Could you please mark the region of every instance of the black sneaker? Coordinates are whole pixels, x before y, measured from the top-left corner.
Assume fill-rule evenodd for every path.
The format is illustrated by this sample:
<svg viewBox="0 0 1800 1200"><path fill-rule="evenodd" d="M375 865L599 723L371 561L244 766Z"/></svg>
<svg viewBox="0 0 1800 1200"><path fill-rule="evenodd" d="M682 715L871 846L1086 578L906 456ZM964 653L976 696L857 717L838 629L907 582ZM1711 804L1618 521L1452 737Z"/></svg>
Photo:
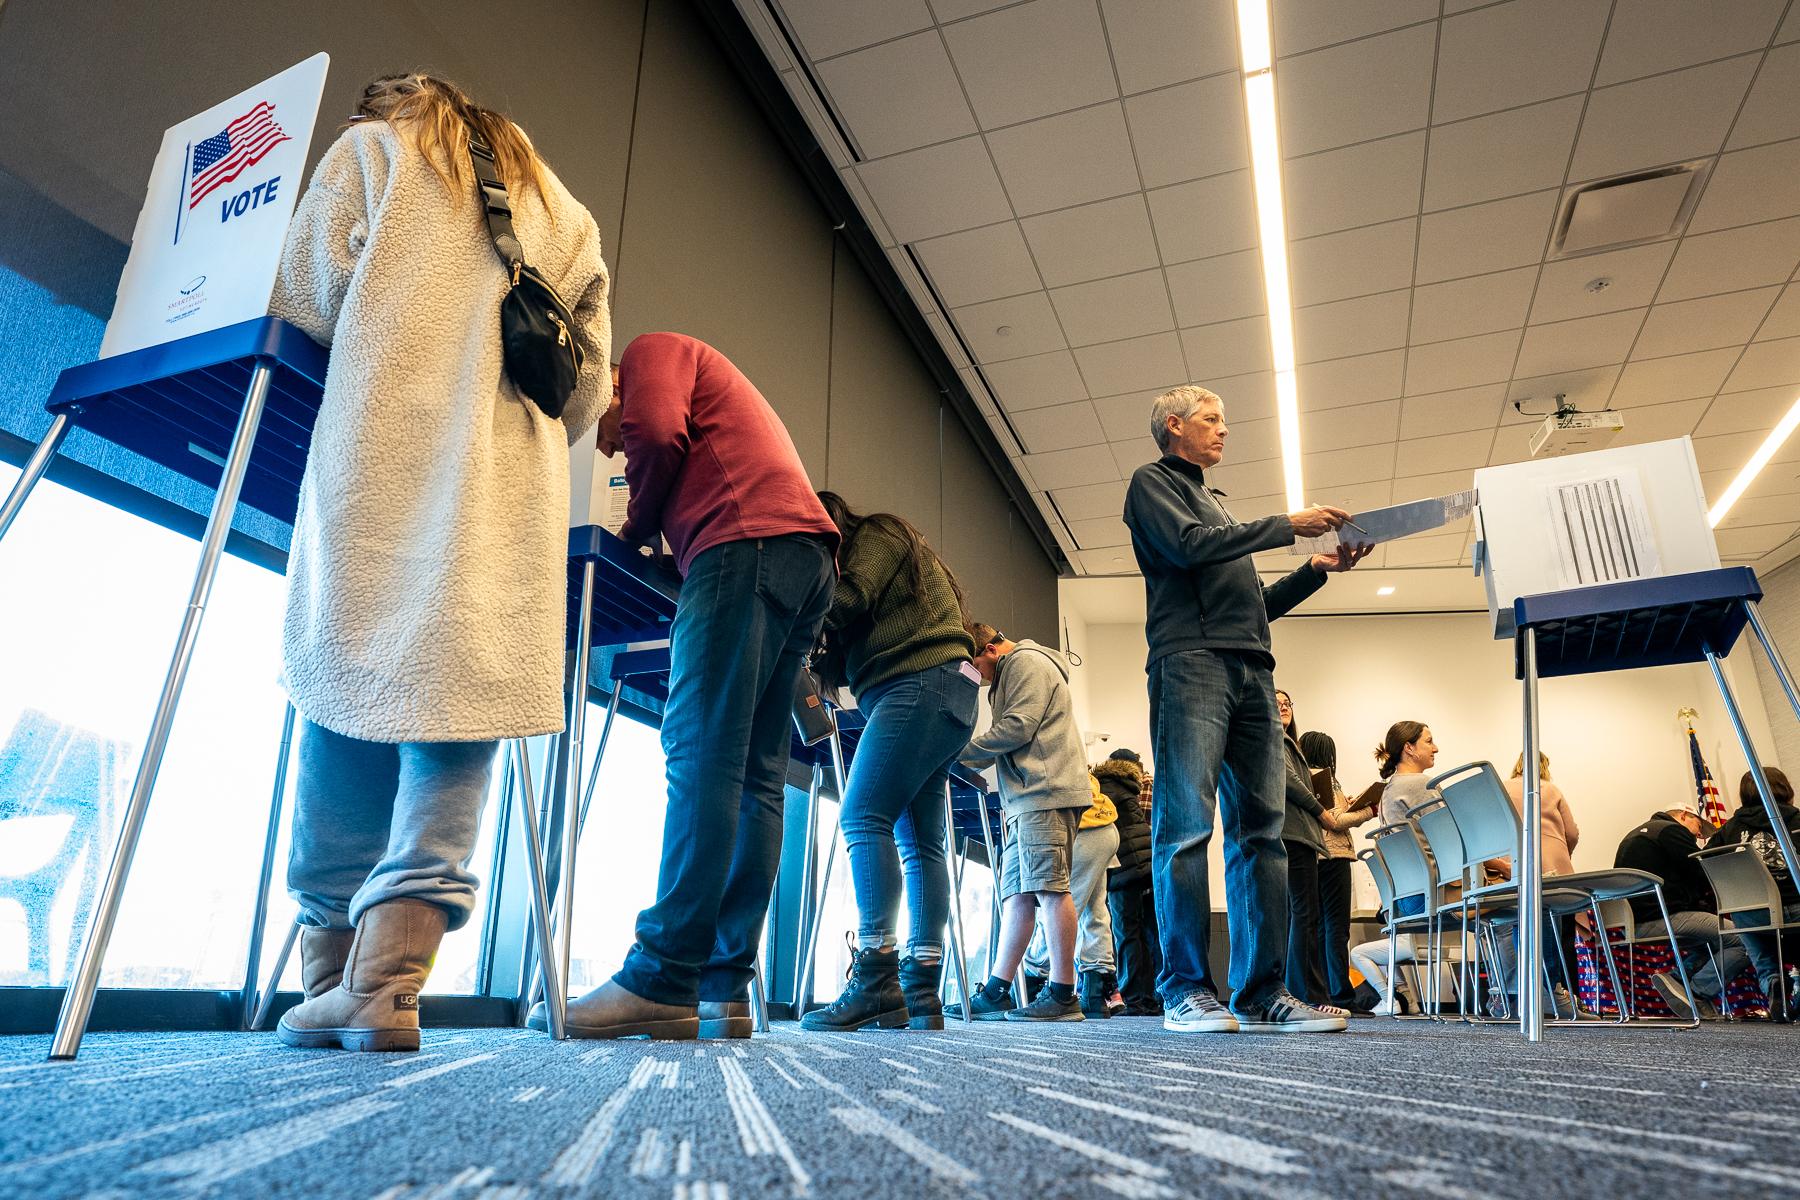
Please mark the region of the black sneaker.
<svg viewBox="0 0 1800 1200"><path fill-rule="evenodd" d="M1284 988L1280 988L1262 1003L1237 1007L1235 997L1233 1008L1240 1030L1251 1033L1292 1033L1344 1031L1348 1026L1345 1017L1329 1014L1299 1001Z"/></svg>
<svg viewBox="0 0 1800 1200"><path fill-rule="evenodd" d="M1098 971L1081 972L1078 994L1079 1005L1088 1019L1108 1019L1112 1014L1107 1000L1112 990L1106 973Z"/></svg>
<svg viewBox="0 0 1800 1200"><path fill-rule="evenodd" d="M1005 1019L1007 1013L1015 1009L1016 1005L1009 989L995 998L983 987L975 990L970 1008L970 1018L975 1021L996 1021ZM963 1020L963 1005L959 1003L943 1006L943 1015L948 1019Z"/></svg>
<svg viewBox="0 0 1800 1200"><path fill-rule="evenodd" d="M1068 1000L1058 1000L1053 994L1051 986L1045 986L1031 1003L1022 1008L1015 1008L1004 1013L1004 1020L1019 1022L1065 1022L1084 1021L1086 1017L1079 996L1072 994Z"/></svg>
<svg viewBox="0 0 1800 1200"><path fill-rule="evenodd" d="M944 1010L938 994L944 967L942 960L928 964L909 957L900 961L898 979L909 1015L907 1027L914 1030L942 1030L944 1026Z"/></svg>
<svg viewBox="0 0 1800 1200"><path fill-rule="evenodd" d="M856 952L848 981L839 996L828 1007L805 1013L801 1021L801 1029L811 1031L855 1031L874 1024L882 1028L898 1028L907 1025L909 1015L898 979L898 956L895 950L862 949Z"/></svg>
<svg viewBox="0 0 1800 1200"><path fill-rule="evenodd" d="M1201 989L1197 989L1163 1010L1163 1025L1166 1030L1184 1033L1234 1033L1240 1030L1240 1022L1212 993Z"/></svg>

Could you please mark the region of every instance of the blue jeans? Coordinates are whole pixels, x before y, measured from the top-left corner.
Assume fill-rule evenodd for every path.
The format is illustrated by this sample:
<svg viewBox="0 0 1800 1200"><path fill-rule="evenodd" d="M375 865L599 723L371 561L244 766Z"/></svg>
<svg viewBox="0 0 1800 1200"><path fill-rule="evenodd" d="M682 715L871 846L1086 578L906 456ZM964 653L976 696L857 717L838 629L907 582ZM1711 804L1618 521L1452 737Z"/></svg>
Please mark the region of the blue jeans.
<svg viewBox="0 0 1800 1200"><path fill-rule="evenodd" d="M941 959L943 930L949 914L945 793L949 769L973 732L980 684L963 675L960 660L899 677L867 690L858 701L868 720L852 761L841 817L860 917L857 941L862 948L893 946L903 871L910 918L909 952L916 958Z"/></svg>
<svg viewBox="0 0 1800 1200"><path fill-rule="evenodd" d="M1284 760L1271 671L1249 655L1199 650L1164 655L1149 668L1149 697L1158 789L1152 819L1154 892L1164 962L1157 988L1170 1006L1197 988L1218 994L1208 961L1211 908L1207 858L1218 806L1223 815L1230 955L1229 974L1234 1008L1263 1002L1282 986L1288 928L1287 861L1281 835L1285 819Z"/></svg>
<svg viewBox="0 0 1800 1200"><path fill-rule="evenodd" d="M824 540L807 534L721 543L695 556L681 592L671 634L672 673L661 735L667 764L668 802L656 903L639 914L636 942L614 979L632 993L662 1003L681 1005L746 999L780 854L785 782L795 681L829 605L835 580L834 558Z"/></svg>
<svg viewBox="0 0 1800 1200"><path fill-rule="evenodd" d="M1777 935L1773 932L1745 932L1737 934L1760 982L1768 993L1770 978L1783 976L1783 963L1777 953ZM1793 961L1800 950L1800 931L1784 930L1780 938L1780 948L1787 959ZM1751 925L1769 923L1769 909L1758 909L1739 914L1744 923ZM1784 904L1784 919L1789 922L1800 922L1800 904ZM1778 986L1785 986L1784 976Z"/></svg>

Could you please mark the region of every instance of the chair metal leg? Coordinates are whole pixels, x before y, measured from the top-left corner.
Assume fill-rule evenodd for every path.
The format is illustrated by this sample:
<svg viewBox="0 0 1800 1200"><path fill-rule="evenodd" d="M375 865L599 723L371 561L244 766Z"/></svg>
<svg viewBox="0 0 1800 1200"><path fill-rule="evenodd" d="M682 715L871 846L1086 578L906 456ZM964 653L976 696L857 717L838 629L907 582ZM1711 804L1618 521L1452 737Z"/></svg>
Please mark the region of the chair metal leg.
<svg viewBox="0 0 1800 1200"><path fill-rule="evenodd" d="M512 743L517 774L524 790L524 803L514 806L521 829L530 877L533 923L536 929L537 949L550 1036L555 1040L563 1040L566 1035L565 1024L566 994L557 970L556 953L551 934L544 854L533 812L536 807L528 761L521 738Z"/></svg>
<svg viewBox="0 0 1800 1200"><path fill-rule="evenodd" d="M477 961L475 993L484 996L491 995L497 932L499 928L501 906L498 901L504 884L504 870L510 837L512 807L515 802L513 783L513 761L509 752L499 755L502 761L501 786L495 823L492 855L488 875L489 900L484 915L482 939Z"/></svg>
<svg viewBox="0 0 1800 1200"><path fill-rule="evenodd" d="M1553 921L1559 964L1565 986L1569 992L1572 1009L1571 1020L1577 1022L1581 1019L1581 1009L1578 980L1571 970L1560 934L1560 925Z"/></svg>
<svg viewBox="0 0 1800 1200"><path fill-rule="evenodd" d="M1699 1005L1675 933L1660 884L1652 886L1668 938L1668 943L1671 949L1682 984L1684 994L1692 1016L1686 1027L1696 1029L1699 1025Z"/></svg>
<svg viewBox="0 0 1800 1200"><path fill-rule="evenodd" d="M1609 980L1612 986L1618 1011L1617 1024L1624 1024L1628 1021L1627 1009L1628 999L1619 974L1611 938L1605 924L1598 899L1590 895L1591 911L1600 934L1598 941L1606 964Z"/></svg>
<svg viewBox="0 0 1800 1200"><path fill-rule="evenodd" d="M572 943L576 872L582 816L581 795L578 788L583 762L589 660L592 647L592 608L597 566L593 558L583 559L575 655L572 671L565 746L569 757L563 767L560 800L562 816L562 859L558 882L558 976L565 981L572 981Z"/></svg>
<svg viewBox="0 0 1800 1200"><path fill-rule="evenodd" d="M950 875L951 899L948 930L952 961L955 971L964 1022L972 1022L969 984L967 970L965 934L963 925L960 898L962 873L960 857L957 851L952 792L946 780L944 814L949 845L949 870Z"/></svg>
<svg viewBox="0 0 1800 1200"><path fill-rule="evenodd" d="M802 861L798 932L793 971L792 1015L795 1020L804 1014L801 980L805 971L816 888L815 875L817 868L817 839L824 767L815 761L808 791L808 805L805 840L802 849Z"/></svg>
<svg viewBox="0 0 1800 1200"><path fill-rule="evenodd" d="M273 375L273 365L260 359L253 369L244 404L203 535L200 558L177 641L160 694L110 866L94 906L77 968L66 991L49 1057L57 1061L76 1057L89 1019L101 971L172 726L245 475Z"/></svg>
<svg viewBox="0 0 1800 1200"><path fill-rule="evenodd" d="M1720 659L1709 645L1703 648L1735 734L1758 788L1762 803L1771 823L1771 829L1792 877L1800 866L1800 852L1796 851L1792 835L1777 809L1762 763L1757 753L1732 690L1723 672ZM1800 706L1797 702L1792 679L1762 624L1757 606L1746 603L1752 627L1791 702L1796 704L1796 714L1800 717Z"/></svg>
<svg viewBox="0 0 1800 1200"><path fill-rule="evenodd" d="M602 764L620 702L621 681L613 680L613 693L609 698L592 766L584 789L577 829L583 831L596 793Z"/></svg>
<svg viewBox="0 0 1800 1200"><path fill-rule="evenodd" d="M297 941L300 930L300 923L297 919L290 924L267 983L256 1002L254 1012L247 1025L248 1031L259 1031L264 1029L283 974Z"/></svg>
<svg viewBox="0 0 1800 1200"><path fill-rule="evenodd" d="M800 1006L797 1010L796 1019L804 1012L804 1005L811 1003L818 945L823 922L823 909L827 897L840 836L840 828L834 823L813 912L813 919L805 942L803 969L799 983Z"/></svg>
<svg viewBox="0 0 1800 1200"><path fill-rule="evenodd" d="M254 903L244 985L241 1000L241 1029L250 1030L257 1001L258 982L276 851L279 838L296 712L291 702L286 704L257 891Z"/></svg>
<svg viewBox="0 0 1800 1200"><path fill-rule="evenodd" d="M4 537L28 497L44 474L70 429L70 414L58 412L53 419L50 428L38 444L0 506L0 539Z"/></svg>
<svg viewBox="0 0 1800 1200"><path fill-rule="evenodd" d="M1521 817L1522 839L1514 874L1519 894L1518 954L1522 962L1537 962L1542 960L1543 910L1541 791L1537 649L1535 630L1527 626L1523 631L1523 755L1526 766ZM1519 1019L1521 1033L1528 1042L1540 1042L1543 1035L1543 997L1535 987L1520 989Z"/></svg>

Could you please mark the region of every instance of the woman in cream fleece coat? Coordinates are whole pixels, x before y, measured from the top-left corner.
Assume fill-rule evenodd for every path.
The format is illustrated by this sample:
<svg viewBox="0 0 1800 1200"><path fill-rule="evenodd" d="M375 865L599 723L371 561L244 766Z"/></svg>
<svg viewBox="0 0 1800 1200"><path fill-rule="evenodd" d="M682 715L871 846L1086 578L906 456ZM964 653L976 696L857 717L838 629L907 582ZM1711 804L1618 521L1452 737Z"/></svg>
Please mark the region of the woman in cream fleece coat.
<svg viewBox="0 0 1800 1200"><path fill-rule="evenodd" d="M365 89L357 116L325 154L295 212L271 309L333 349L302 489L289 565L283 665L290 698L303 717L289 887L303 911L302 959L308 1002L284 1016L280 1032L290 1044L368 1049L417 1048L416 996L442 933L469 919L476 881L467 870L498 741L561 730L569 444L592 426L605 402L610 352L608 277L594 220L544 165L519 129L443 81L416 74L381 78ZM561 421L547 416L513 386L504 371L498 307L511 282L486 226L466 150L472 125L494 146L526 258L571 306L586 363Z"/></svg>

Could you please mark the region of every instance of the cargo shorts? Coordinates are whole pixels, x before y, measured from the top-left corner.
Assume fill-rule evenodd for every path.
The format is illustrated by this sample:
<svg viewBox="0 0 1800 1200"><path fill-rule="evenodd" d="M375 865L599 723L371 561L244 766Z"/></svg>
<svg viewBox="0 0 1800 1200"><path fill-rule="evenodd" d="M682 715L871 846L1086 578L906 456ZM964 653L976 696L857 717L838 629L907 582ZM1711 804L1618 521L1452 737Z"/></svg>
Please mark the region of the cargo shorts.
<svg viewBox="0 0 1800 1200"><path fill-rule="evenodd" d="M1024 893L1068 893L1075 835L1084 809L1079 807L1028 811L1007 816L1005 820L1006 844L1002 860L1001 899Z"/></svg>

